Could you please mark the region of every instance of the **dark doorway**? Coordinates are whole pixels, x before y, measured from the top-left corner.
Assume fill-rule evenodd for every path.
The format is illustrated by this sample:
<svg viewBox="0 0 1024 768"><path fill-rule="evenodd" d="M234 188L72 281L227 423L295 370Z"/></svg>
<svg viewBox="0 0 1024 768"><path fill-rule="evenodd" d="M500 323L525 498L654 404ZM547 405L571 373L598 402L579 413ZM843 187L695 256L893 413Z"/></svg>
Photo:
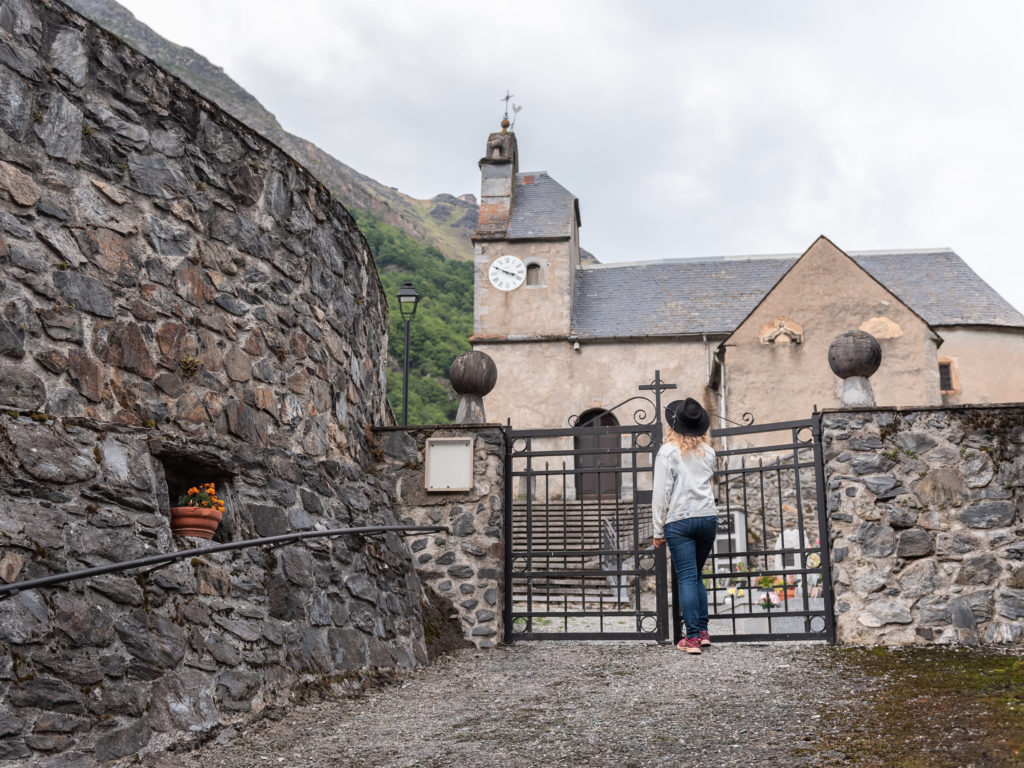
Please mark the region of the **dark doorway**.
<svg viewBox="0 0 1024 768"><path fill-rule="evenodd" d="M576 451L576 490L578 499L619 498L621 487L620 463L621 459L621 435L604 431L601 427L617 427L619 423L615 416L601 408L582 413L578 422L579 428L574 437L574 447Z"/></svg>

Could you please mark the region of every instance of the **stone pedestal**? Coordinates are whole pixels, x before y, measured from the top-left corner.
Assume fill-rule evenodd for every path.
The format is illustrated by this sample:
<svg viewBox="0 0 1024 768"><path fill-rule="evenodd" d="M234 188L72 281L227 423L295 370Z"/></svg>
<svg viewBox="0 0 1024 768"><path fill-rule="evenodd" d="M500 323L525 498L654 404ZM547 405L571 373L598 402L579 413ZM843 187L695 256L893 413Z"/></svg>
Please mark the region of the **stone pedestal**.
<svg viewBox="0 0 1024 768"><path fill-rule="evenodd" d="M478 395L470 394L464 394L460 396L456 417L456 423L461 424L481 424L486 423L486 417L482 397Z"/></svg>
<svg viewBox="0 0 1024 768"><path fill-rule="evenodd" d="M847 406L858 407L863 406L870 407L875 405L875 401L872 388L867 376L852 376L845 379L843 383L843 390L841 400L842 406Z"/></svg>

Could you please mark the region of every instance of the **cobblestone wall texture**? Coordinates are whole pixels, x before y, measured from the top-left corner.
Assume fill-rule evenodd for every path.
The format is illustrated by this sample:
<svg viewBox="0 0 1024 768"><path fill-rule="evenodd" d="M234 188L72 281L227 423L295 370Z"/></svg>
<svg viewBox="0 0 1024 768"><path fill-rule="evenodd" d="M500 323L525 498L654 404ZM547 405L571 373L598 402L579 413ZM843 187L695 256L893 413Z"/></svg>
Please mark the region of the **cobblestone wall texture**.
<svg viewBox="0 0 1024 768"><path fill-rule="evenodd" d="M419 575L426 586L451 603L451 611L461 618L466 639L480 648L491 648L500 643L503 635L502 606L504 578L503 519L504 437L500 427L459 425L448 428L394 428L377 431L381 448L379 475L388 485L396 498L396 513L404 523L415 525L443 525L449 528L450 534L438 533L410 539L410 547ZM455 493L426 492L424 483L426 439L433 437L462 437L475 436L473 491Z"/></svg>
<svg viewBox="0 0 1024 768"><path fill-rule="evenodd" d="M387 487L372 475L371 425L385 423L386 303L366 245L347 212L302 168L136 52L57 2L0 0L0 579L7 583L198 544L169 533L168 506L190 485L211 480L228 506L216 538L224 542L307 529L396 523ZM299 683L357 677L372 667L409 667L425 661L419 582L404 544L394 536L372 540L348 537L280 548L192 558L151 574L110 575L0 601L0 759L28 764L61 753L61 765L91 765L207 729L287 699Z"/></svg>
<svg viewBox="0 0 1024 768"><path fill-rule="evenodd" d="M839 642L893 645L943 643L1024 645L1024 408L1018 406L979 406L944 409L878 409L825 413L823 425Z"/></svg>

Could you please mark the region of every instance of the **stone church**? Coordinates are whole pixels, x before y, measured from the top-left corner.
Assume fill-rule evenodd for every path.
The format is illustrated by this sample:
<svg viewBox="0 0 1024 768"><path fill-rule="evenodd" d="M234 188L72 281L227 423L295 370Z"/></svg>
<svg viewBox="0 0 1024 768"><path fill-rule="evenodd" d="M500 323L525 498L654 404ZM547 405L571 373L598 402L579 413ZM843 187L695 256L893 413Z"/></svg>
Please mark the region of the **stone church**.
<svg viewBox="0 0 1024 768"><path fill-rule="evenodd" d="M1024 317L950 249L847 252L822 235L801 255L743 256L605 264L581 264L579 199L544 171L520 173L516 136L506 128L488 137L485 156L479 161L482 178L480 217L475 238L475 291L473 348L490 354L498 368L498 383L487 399L487 420L525 428L558 428L632 398L660 369L662 379L679 387L670 396L695 396L715 415L738 421L748 412L760 423L807 418L814 410L840 406L841 383L827 363L828 346L839 333L857 328L871 333L880 343L883 363L871 381L878 406L917 406L1023 402L1024 394ZM630 423L634 408L623 408L604 423ZM712 427L729 425L713 417Z"/></svg>

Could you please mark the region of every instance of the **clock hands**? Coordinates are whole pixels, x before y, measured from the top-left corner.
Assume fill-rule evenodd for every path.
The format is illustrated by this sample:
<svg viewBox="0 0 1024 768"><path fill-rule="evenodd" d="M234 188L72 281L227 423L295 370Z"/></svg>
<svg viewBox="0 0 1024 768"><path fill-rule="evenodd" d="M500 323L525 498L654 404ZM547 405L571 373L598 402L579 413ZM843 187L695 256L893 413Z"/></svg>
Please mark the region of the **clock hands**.
<svg viewBox="0 0 1024 768"><path fill-rule="evenodd" d="M518 277L520 273L516 272L512 272L508 270L506 270L500 267L495 266L494 268L499 271L512 276L514 277Z"/></svg>

